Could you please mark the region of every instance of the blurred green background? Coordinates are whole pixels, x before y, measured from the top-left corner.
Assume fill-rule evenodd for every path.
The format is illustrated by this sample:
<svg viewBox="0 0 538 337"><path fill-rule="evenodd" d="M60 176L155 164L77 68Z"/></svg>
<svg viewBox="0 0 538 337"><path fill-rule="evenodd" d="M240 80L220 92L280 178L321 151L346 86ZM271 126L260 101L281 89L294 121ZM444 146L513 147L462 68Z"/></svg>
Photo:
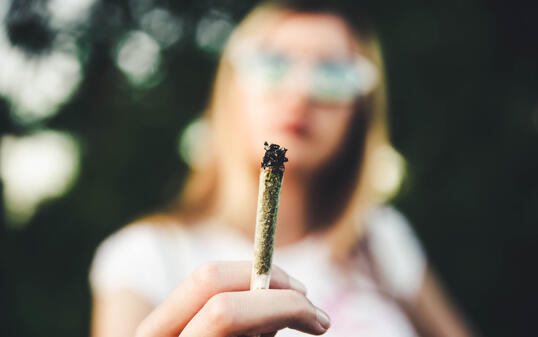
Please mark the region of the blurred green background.
<svg viewBox="0 0 538 337"><path fill-rule="evenodd" d="M177 195L187 168L178 153L178 139L184 127L204 109L220 46L229 32L256 1L62 0L0 0L0 171L1 175L0 298L0 336L87 336L89 327L90 301L87 272L95 248L108 234L140 215L156 209ZM406 177L393 202L411 220L431 260L457 304L484 336L535 336L538 274L535 259L538 253L538 27L533 2L491 0L418 1L374 0L363 1L378 25L386 58L390 96L391 140L407 161Z"/></svg>

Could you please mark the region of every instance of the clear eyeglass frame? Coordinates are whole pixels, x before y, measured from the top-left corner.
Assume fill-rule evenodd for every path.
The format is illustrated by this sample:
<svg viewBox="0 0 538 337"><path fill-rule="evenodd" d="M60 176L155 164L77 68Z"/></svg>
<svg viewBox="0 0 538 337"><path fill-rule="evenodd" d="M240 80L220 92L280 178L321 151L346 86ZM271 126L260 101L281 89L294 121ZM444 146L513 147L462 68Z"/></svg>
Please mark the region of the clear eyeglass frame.
<svg viewBox="0 0 538 337"><path fill-rule="evenodd" d="M272 51L253 41L247 40L235 41L227 52L232 65L237 69L248 86L255 87L262 90L279 90L296 85L308 86L309 95L314 99L324 102L347 102L368 94L377 86L379 79L379 73L377 67L363 55L356 53L346 60L326 60L314 61L290 56L278 51Z"/></svg>

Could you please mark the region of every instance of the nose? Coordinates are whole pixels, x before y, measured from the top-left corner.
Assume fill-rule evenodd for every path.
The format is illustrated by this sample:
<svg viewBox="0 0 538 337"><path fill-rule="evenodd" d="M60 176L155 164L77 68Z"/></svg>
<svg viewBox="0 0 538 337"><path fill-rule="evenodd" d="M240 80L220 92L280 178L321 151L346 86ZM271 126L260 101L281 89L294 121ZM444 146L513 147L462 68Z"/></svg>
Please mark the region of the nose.
<svg viewBox="0 0 538 337"><path fill-rule="evenodd" d="M310 87L312 72L309 65L304 63L298 63L295 68L290 74L289 78L290 86L289 90L293 91L297 94L308 95Z"/></svg>
<svg viewBox="0 0 538 337"><path fill-rule="evenodd" d="M287 91L281 101L282 111L285 114L289 116L293 119L303 119L308 113L310 105L310 98L307 91L305 87L301 86L302 87L297 86L291 90Z"/></svg>
<svg viewBox="0 0 538 337"><path fill-rule="evenodd" d="M293 72L289 74L288 80L282 93L282 103L286 104L287 110L298 111L306 110L311 101L310 94L310 82L311 75L308 67L298 66Z"/></svg>

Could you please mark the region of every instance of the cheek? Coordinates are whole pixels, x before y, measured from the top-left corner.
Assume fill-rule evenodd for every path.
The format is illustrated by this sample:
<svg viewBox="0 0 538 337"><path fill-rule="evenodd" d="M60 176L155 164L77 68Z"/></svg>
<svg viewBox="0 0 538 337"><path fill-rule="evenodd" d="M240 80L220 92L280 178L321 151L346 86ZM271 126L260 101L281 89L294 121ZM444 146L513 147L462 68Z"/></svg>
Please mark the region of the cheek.
<svg viewBox="0 0 538 337"><path fill-rule="evenodd" d="M271 141L268 138L268 116L270 108L269 103L264 101L264 98L251 90L241 85L237 85L234 91L234 99L235 104L233 105L234 111L237 117L237 126L234 131L240 142L246 148L248 156L256 159L256 163L264 154L263 146L264 141Z"/></svg>
<svg viewBox="0 0 538 337"><path fill-rule="evenodd" d="M345 139L347 131L352 120L352 105L346 106L319 109L316 113L316 132L318 136L318 148L321 153L319 154L326 159L342 145Z"/></svg>
<svg viewBox="0 0 538 337"><path fill-rule="evenodd" d="M237 100L241 103L238 109L239 116L241 123L239 129L240 132L246 136L245 140L254 142L264 137L266 124L267 124L266 115L267 105L261 99L261 97L257 97L247 89L241 89L238 93L239 95Z"/></svg>
<svg viewBox="0 0 538 337"><path fill-rule="evenodd" d="M240 134L243 135L246 142L254 143L257 146L263 148L264 141L277 142L281 140L279 136L280 131L278 128L286 119L287 110L285 105L278 98L266 93L261 92L257 89L242 85L237 85L237 90L235 91L236 111L238 113L239 129Z"/></svg>

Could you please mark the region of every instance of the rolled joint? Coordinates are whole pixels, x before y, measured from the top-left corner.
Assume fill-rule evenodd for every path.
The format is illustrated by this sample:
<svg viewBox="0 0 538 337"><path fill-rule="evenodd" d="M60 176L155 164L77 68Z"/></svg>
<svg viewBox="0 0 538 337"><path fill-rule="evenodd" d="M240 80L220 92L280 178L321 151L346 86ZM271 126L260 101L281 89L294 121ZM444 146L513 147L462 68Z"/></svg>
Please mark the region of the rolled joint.
<svg viewBox="0 0 538 337"><path fill-rule="evenodd" d="M270 276L271 278L270 272L265 274L257 274L255 271L252 273L250 285L250 290L269 289L270 281Z"/></svg>

